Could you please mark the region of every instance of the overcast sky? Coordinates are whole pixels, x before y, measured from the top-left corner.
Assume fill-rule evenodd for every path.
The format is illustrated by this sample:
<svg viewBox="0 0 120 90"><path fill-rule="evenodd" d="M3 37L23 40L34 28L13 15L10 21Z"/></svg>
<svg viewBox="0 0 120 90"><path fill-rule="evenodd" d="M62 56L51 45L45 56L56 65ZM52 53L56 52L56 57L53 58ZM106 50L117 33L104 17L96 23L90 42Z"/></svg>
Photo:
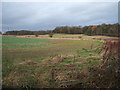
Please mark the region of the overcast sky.
<svg viewBox="0 0 120 90"><path fill-rule="evenodd" d="M49 30L53 29L58 26L78 26L91 25L95 25L104 23L109 24L117 23L118 21L118 3L116 2L58 2L37 2L3 2L2 5L2 21L3 31L14 30Z"/></svg>

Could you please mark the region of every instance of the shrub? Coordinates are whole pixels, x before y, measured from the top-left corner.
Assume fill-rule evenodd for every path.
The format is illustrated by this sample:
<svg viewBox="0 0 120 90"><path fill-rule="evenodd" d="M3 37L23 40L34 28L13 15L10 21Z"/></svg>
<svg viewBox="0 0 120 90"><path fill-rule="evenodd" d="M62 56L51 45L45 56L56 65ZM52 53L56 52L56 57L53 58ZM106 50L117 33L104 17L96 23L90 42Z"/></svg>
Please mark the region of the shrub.
<svg viewBox="0 0 120 90"><path fill-rule="evenodd" d="M53 33L50 33L49 36L50 37L52 38L53 37Z"/></svg>
<svg viewBox="0 0 120 90"><path fill-rule="evenodd" d="M78 38L82 38L82 36L78 36Z"/></svg>
<svg viewBox="0 0 120 90"><path fill-rule="evenodd" d="M35 37L38 37L40 35L36 34Z"/></svg>

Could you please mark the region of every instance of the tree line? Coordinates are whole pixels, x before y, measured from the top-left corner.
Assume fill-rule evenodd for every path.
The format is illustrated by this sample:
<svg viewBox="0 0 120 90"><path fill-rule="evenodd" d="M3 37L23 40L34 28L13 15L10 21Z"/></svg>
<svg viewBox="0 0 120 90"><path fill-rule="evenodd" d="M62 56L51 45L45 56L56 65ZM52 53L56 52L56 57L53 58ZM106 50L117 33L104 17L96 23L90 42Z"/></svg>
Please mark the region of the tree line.
<svg viewBox="0 0 120 90"><path fill-rule="evenodd" d="M95 35L100 35L113 36L117 36L117 37L120 35L120 31L119 33L118 29L120 25L118 24L102 24L100 25L93 25L81 27L80 26L72 27L67 26L61 27L56 27L53 31L54 33L58 33L73 34L85 34L90 36Z"/></svg>
<svg viewBox="0 0 120 90"><path fill-rule="evenodd" d="M43 35L51 33L53 31L47 30L49 31L31 31L25 30L22 30L18 31L8 31L3 35Z"/></svg>
<svg viewBox="0 0 120 90"><path fill-rule="evenodd" d="M118 24L107 24L95 25L91 25L82 27L80 26L66 26L56 27L56 28L52 30L42 31L29 31L25 30L17 31L8 31L4 34L7 35L43 35L52 33L56 33L69 34L83 34L91 36L94 35L102 35L109 36L113 36L117 37L120 36L120 33L118 29L119 29L120 24L116 23Z"/></svg>

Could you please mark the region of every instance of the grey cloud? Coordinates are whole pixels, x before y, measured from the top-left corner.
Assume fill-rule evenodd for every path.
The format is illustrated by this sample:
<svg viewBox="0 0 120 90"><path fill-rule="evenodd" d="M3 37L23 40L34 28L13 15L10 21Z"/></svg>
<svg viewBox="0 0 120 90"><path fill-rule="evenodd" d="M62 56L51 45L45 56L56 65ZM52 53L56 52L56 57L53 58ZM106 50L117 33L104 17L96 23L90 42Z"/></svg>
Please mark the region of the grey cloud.
<svg viewBox="0 0 120 90"><path fill-rule="evenodd" d="M57 26L68 25L72 26L79 25L85 26L84 25L100 24L105 23L116 23L118 15L117 12L118 7L117 6L117 2L106 3L104 2L96 2L90 3L92 2L87 3L83 2L75 3L67 3L63 2L59 3L32 3L28 2L30 3L21 2L23 3L3 3L3 30L7 30L6 26L7 27L10 27L10 29L20 29L39 30L48 30L53 29Z"/></svg>

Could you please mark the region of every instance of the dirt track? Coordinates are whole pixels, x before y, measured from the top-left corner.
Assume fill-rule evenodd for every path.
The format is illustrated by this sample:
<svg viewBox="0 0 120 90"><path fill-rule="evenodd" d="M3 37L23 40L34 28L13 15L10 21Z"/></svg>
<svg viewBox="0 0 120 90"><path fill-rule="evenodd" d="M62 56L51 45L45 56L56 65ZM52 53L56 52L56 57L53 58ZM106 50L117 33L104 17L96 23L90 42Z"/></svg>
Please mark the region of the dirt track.
<svg viewBox="0 0 120 90"><path fill-rule="evenodd" d="M99 40L103 41L105 39L97 38L91 38L87 39L79 38L57 38L51 37L53 38L47 37L36 37L28 36L16 35L2 35L5 36L12 36L19 37L32 38L42 38L53 39L57 39L70 40Z"/></svg>

